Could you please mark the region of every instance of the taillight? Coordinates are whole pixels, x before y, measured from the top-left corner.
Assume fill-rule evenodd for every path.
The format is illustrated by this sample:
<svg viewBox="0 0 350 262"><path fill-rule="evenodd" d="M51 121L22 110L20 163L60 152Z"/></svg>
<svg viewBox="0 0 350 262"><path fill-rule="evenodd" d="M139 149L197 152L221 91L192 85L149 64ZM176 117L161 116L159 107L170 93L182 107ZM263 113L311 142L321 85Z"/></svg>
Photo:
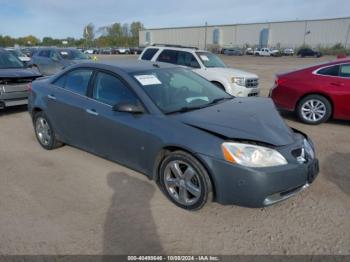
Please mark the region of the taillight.
<svg viewBox="0 0 350 262"><path fill-rule="evenodd" d="M280 78L276 77L275 82L275 86L279 86L283 84L287 81L285 78Z"/></svg>

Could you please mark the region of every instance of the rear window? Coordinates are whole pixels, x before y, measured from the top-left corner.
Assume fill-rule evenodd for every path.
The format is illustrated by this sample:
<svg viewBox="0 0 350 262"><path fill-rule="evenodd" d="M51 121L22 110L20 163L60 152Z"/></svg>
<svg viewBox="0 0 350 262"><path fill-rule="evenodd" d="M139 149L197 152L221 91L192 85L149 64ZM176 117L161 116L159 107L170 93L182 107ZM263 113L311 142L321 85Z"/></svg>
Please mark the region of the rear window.
<svg viewBox="0 0 350 262"><path fill-rule="evenodd" d="M317 73L322 75L337 76L338 76L339 72L339 65L334 66L328 67L318 70Z"/></svg>
<svg viewBox="0 0 350 262"><path fill-rule="evenodd" d="M151 60L156 53L157 53L158 49L156 48L151 48L147 49L144 53L141 58L143 60Z"/></svg>

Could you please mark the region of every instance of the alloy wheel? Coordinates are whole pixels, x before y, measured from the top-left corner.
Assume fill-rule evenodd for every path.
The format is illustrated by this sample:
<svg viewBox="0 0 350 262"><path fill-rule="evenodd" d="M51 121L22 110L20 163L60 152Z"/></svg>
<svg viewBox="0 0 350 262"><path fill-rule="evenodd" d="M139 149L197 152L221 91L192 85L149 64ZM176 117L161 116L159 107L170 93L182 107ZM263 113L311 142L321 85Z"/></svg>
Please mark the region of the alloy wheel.
<svg viewBox="0 0 350 262"><path fill-rule="evenodd" d="M326 113L326 106L322 101L315 99L310 99L312 100L307 100L301 107L301 113L303 118L311 122L316 122L320 120L325 117Z"/></svg>
<svg viewBox="0 0 350 262"><path fill-rule="evenodd" d="M51 130L49 124L46 119L42 117L38 117L36 120L36 133L39 140L42 144L46 146L50 144L52 137Z"/></svg>
<svg viewBox="0 0 350 262"><path fill-rule="evenodd" d="M183 161L175 160L168 163L165 168L164 182L166 189L171 197L177 202L182 205L188 206L195 204L199 199L201 195L201 185L200 181L199 176L193 167L189 164Z"/></svg>

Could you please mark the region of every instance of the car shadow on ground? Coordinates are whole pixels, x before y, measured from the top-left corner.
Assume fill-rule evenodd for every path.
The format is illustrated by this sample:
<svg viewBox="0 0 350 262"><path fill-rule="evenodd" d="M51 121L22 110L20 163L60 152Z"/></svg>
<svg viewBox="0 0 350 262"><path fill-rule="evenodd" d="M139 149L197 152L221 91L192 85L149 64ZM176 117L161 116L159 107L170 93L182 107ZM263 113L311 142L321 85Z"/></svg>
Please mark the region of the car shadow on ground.
<svg viewBox="0 0 350 262"><path fill-rule="evenodd" d="M339 187L343 192L349 196L350 196L350 164L349 166L350 160L350 153L333 153L324 161L323 172L328 180L329 180Z"/></svg>
<svg viewBox="0 0 350 262"><path fill-rule="evenodd" d="M9 115L23 112L27 111L27 105L24 105L20 106L15 106L2 109L0 109L0 117L5 115Z"/></svg>
<svg viewBox="0 0 350 262"><path fill-rule="evenodd" d="M107 183L114 191L110 206L106 216L106 220L104 226L104 234L103 255L120 254L161 254L163 249L157 234L156 226L153 219L150 206L150 202L156 189L151 183L131 176L122 172L108 174L107 179ZM109 261L107 256L105 261Z"/></svg>

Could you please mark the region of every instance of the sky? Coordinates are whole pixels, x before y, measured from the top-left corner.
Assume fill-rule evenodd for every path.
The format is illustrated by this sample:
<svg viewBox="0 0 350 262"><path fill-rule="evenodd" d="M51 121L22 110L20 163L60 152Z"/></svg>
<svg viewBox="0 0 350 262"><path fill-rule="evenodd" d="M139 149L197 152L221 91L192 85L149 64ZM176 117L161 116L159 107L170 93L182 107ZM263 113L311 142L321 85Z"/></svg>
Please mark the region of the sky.
<svg viewBox="0 0 350 262"><path fill-rule="evenodd" d="M204 25L207 21L209 25L278 21L342 17L350 17L350 7L349 0L217 0L109 0L0 0L0 35L9 35L13 37L25 36L31 34L40 38L47 36L58 38L72 37L81 38L84 26L91 22L97 28L111 24L115 22L128 23L135 21L141 21L146 28L173 27L183 26Z"/></svg>

